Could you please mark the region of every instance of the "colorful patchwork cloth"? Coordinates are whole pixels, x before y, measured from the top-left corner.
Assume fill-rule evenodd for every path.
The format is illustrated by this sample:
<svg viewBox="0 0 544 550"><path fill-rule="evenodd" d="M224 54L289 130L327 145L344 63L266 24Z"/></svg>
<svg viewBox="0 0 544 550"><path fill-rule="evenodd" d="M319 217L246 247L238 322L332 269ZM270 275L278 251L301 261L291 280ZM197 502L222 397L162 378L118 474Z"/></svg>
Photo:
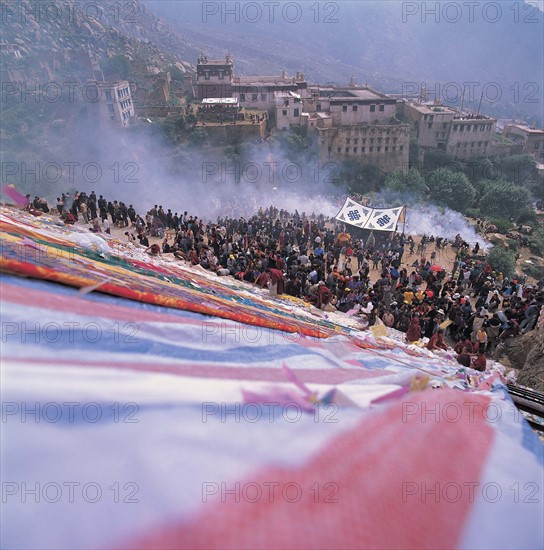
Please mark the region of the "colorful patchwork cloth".
<svg viewBox="0 0 544 550"><path fill-rule="evenodd" d="M150 259L133 246L57 225L45 217L36 219L14 210L2 209L1 308L2 317L1 548L543 548L543 445L507 396L502 367L493 363L485 374L460 367L447 352L437 354L388 338L377 338L338 316L316 317L308 307L288 299L273 299L248 285L160 259ZM78 290L102 282L93 293Z"/></svg>

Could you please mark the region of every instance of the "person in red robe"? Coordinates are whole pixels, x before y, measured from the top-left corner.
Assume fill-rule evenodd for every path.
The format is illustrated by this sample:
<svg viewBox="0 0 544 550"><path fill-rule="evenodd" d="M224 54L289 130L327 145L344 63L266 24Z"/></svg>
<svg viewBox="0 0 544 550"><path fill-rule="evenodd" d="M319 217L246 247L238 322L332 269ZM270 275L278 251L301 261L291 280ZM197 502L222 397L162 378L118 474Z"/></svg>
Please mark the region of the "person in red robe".
<svg viewBox="0 0 544 550"><path fill-rule="evenodd" d="M409 343L419 340L421 336L421 324L420 326L419 316L415 315L411 320L406 335L406 341Z"/></svg>
<svg viewBox="0 0 544 550"><path fill-rule="evenodd" d="M444 339L444 329L440 329L432 335L428 342L426 348L432 351L438 349L447 350L447 345Z"/></svg>
<svg viewBox="0 0 544 550"><path fill-rule="evenodd" d="M285 292L285 281L283 272L280 269L270 268L269 270L271 285L276 287L276 292L279 296Z"/></svg>
<svg viewBox="0 0 544 550"><path fill-rule="evenodd" d="M318 283L318 287L316 307L321 309L330 302L332 296L331 292L322 280Z"/></svg>
<svg viewBox="0 0 544 550"><path fill-rule="evenodd" d="M472 368L479 371L484 372L485 372L486 368L486 361L485 350L481 348L480 348L477 353L477 357L472 360Z"/></svg>

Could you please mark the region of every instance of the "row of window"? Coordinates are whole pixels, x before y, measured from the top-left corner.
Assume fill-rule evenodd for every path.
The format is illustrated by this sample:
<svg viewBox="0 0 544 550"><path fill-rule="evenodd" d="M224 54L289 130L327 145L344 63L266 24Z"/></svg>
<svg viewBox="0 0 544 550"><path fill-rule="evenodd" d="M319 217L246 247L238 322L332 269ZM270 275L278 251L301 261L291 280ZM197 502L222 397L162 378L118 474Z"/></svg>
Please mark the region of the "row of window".
<svg viewBox="0 0 544 550"><path fill-rule="evenodd" d="M300 113L300 112L299 108L295 108L293 113L294 117L299 117ZM286 110L282 110L282 115L284 116L288 116L288 111Z"/></svg>
<svg viewBox="0 0 544 550"><path fill-rule="evenodd" d="M370 112L374 112L376 111L376 107L377 105L371 103L370 108ZM378 104L379 110L382 113L385 109L385 104L380 104L379 106ZM343 113L348 111L348 105L344 105L343 104L342 109ZM352 111L354 112L358 111L358 105L352 105ZM320 109L320 105L318 105L317 107L319 111Z"/></svg>
<svg viewBox="0 0 544 550"><path fill-rule="evenodd" d="M387 138L378 137L380 138L369 138L369 144L373 144L375 139L376 139L378 144L381 144L383 139L385 139L385 144L389 144L391 138L387 137ZM350 144L351 142L351 138L346 138L346 144ZM358 138L354 138L353 140L353 144L358 144ZM366 138L362 138L361 141L362 144L366 144ZM394 144L396 144L398 138L394 137L395 138L392 138Z"/></svg>
<svg viewBox="0 0 544 550"><path fill-rule="evenodd" d="M268 95L266 94L260 94L254 93L253 95L252 93L250 99L247 100L252 102L259 101L259 95L260 97L260 101L264 102L268 101ZM244 93L240 93L239 100L241 102L245 102L246 100L246 94ZM248 96L251 94L247 94Z"/></svg>
<svg viewBox="0 0 544 550"><path fill-rule="evenodd" d="M472 132L477 132L479 127L479 131L491 131L492 124L468 124L464 125L460 124L453 124L453 131L455 132L460 131L458 132L463 132L466 127L466 132L470 132L472 126Z"/></svg>
<svg viewBox="0 0 544 550"><path fill-rule="evenodd" d="M489 141L481 142L483 141L478 141L477 143L478 147L482 147L482 143L484 147L487 147L489 145ZM475 141L471 141L470 143L471 149L473 146L474 148L476 143ZM468 142L464 142L466 143L463 143L463 147L466 148L468 147ZM457 143L456 146L457 148L461 147L461 143Z"/></svg>
<svg viewBox="0 0 544 550"><path fill-rule="evenodd" d="M118 99L120 99L124 97L128 97L130 95L128 86L125 88L117 90L117 95Z"/></svg>
<svg viewBox="0 0 544 550"><path fill-rule="evenodd" d="M382 147L379 146L375 148L371 145L368 149L369 153L375 152L379 153L382 152ZM386 146L383 148L385 152L396 152L398 147L394 146L390 147ZM360 148L353 147L352 149L353 153L358 153ZM366 153L366 147L361 147L360 150L361 153ZM398 150L403 153L404 146L400 145ZM347 147L345 149L346 154L350 153L351 148ZM342 148L338 146L337 151L338 153L342 153Z"/></svg>
<svg viewBox="0 0 544 550"><path fill-rule="evenodd" d="M225 74L223 70L219 70L217 71L211 71L213 72L208 71L204 71L203 73L199 73L198 75L200 78L203 74L206 81L210 79L210 75L218 78L222 81L225 77ZM229 78L230 76L230 72L226 74L228 74Z"/></svg>
<svg viewBox="0 0 544 550"><path fill-rule="evenodd" d="M352 132L356 135L360 134L364 134L375 135L376 133L381 134L390 135L392 129L388 128L384 129L383 128L379 128L363 126L353 126L346 129L349 136Z"/></svg>

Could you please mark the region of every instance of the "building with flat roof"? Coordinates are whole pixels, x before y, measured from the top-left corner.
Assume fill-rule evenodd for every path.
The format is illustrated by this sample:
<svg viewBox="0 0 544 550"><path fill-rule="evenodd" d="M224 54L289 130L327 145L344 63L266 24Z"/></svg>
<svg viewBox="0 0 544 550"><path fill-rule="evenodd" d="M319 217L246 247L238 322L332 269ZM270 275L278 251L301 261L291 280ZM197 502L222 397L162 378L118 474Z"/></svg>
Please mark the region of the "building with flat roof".
<svg viewBox="0 0 544 550"><path fill-rule="evenodd" d="M544 162L544 130L531 127L525 124L516 123L505 125L503 132L504 137L511 139L515 143L522 147L522 153L527 154L531 154L538 162Z"/></svg>
<svg viewBox="0 0 544 550"><path fill-rule="evenodd" d="M274 93L279 92L287 92L291 91L305 97L305 92L307 88L307 84L302 73L298 73L293 77L287 76L284 70L281 75L265 76L234 76L234 63L231 55L227 54L225 60L210 60L203 54L198 58L197 69L197 96L199 100L207 98L237 98L241 106L252 109L267 110L271 116L275 111L276 103Z"/></svg>
<svg viewBox="0 0 544 550"><path fill-rule="evenodd" d="M135 113L129 82L122 80L116 80L114 81L94 81L90 83L97 87L97 102L90 103L98 113L99 118L104 121L108 120L113 123L126 127L134 121Z"/></svg>
<svg viewBox="0 0 544 550"><path fill-rule="evenodd" d="M402 122L396 118L396 100L367 86L357 86L353 81L345 88L312 86L308 97L304 102L304 111L302 120L308 131L316 136L319 149L320 161L325 162L333 160L354 160L362 164L373 164L385 172L407 167L409 158L410 125Z"/></svg>
<svg viewBox="0 0 544 550"><path fill-rule="evenodd" d="M302 126L303 105L301 95L291 91L274 91L275 105L275 119L276 129L281 130L287 130L294 126Z"/></svg>
<svg viewBox="0 0 544 550"><path fill-rule="evenodd" d="M225 98L232 97L232 85L234 74L234 64L230 54L227 54L224 60L210 60L202 53L198 59L196 76L197 82L197 98L200 100L207 98Z"/></svg>
<svg viewBox="0 0 544 550"><path fill-rule="evenodd" d="M478 115L463 113L451 107L443 105L440 101L436 100L434 102L402 101L398 103L399 116L402 120L411 124L412 130L412 139L418 143L422 156L426 150L441 150L455 159L464 160L471 158L478 158L496 156L497 149L494 145L496 120L486 115Z"/></svg>
<svg viewBox="0 0 544 550"><path fill-rule="evenodd" d="M281 76L266 76L234 77L232 87L232 97L238 97L241 106L254 109L266 110L272 115L276 110L276 93L282 94L291 92L303 99L307 96L307 83L304 79L304 75L297 72L294 77L288 77L284 70Z"/></svg>

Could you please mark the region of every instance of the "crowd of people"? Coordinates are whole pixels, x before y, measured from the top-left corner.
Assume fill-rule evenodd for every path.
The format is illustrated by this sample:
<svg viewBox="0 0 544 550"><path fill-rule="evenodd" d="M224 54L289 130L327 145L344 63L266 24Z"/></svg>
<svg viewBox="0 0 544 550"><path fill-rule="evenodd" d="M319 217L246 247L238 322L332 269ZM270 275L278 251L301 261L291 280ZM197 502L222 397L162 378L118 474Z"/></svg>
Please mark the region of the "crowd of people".
<svg viewBox="0 0 544 550"><path fill-rule="evenodd" d="M397 233L360 234L357 238L346 232L346 228L323 216L292 213L272 207L261 209L251 218L220 218L208 223L185 212L178 214L157 204L142 217L130 206L92 194L61 195L56 206L66 223L72 223L80 217L91 226L90 231L110 233L111 224L125 229L127 240L141 243L150 255L170 254L194 266L198 265L221 276L231 276L268 290L272 296L285 294L304 300L324 311L337 311L360 318L364 327L379 324L405 332L408 343L424 340L429 350L454 348L460 364L485 371L487 357L499 355L505 340L535 329L544 301L544 280L533 286L519 279L510 280L490 267L478 245L472 247L458 235L452 243L441 237L423 236L414 255L415 242L413 237ZM448 271L435 263L437 251L443 250L448 245L456 253L453 268ZM150 245L149 237L156 237L160 240Z"/></svg>

